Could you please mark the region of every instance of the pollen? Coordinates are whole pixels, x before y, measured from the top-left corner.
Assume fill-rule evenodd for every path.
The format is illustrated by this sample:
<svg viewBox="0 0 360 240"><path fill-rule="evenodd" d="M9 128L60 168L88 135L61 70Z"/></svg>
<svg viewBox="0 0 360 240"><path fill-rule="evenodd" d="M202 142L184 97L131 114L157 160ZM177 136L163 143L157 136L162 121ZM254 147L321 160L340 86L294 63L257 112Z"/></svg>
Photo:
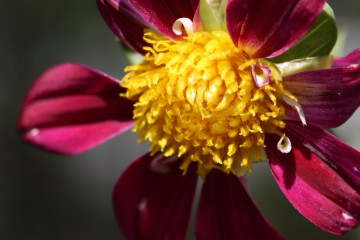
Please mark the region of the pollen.
<svg viewBox="0 0 360 240"><path fill-rule="evenodd" d="M198 163L198 174L204 176L214 168L240 176L252 170L252 164L263 160L260 153L265 146L265 135L284 128L285 109L283 105L283 97L295 98L283 89L282 80L279 71L275 65L263 59L252 59L234 45L227 32L219 31L213 32L196 32L184 37L180 40L172 40L153 32L145 32L144 39L150 46L144 48L147 52L143 61L135 65L126 67L126 75L121 82L121 86L127 89L126 93L120 95L135 102L134 107L135 131L143 142L150 141L150 150L153 155L161 151L166 157L176 156L183 160L181 167L185 173L190 163L194 162Z"/></svg>

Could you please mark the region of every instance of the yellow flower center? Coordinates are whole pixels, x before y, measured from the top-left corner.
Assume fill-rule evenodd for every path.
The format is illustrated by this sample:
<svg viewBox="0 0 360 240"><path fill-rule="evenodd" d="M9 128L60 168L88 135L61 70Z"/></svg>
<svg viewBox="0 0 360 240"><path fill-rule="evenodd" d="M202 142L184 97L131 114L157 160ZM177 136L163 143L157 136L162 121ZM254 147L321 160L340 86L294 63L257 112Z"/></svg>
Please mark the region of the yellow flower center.
<svg viewBox="0 0 360 240"><path fill-rule="evenodd" d="M150 151L154 154L160 152L168 157L174 155L181 158L183 162L181 168L185 171L191 162L198 162L198 173L204 177L214 167L227 173L231 172L239 176L251 171L252 163L261 161L260 152L265 146L264 142L266 133L275 133L276 129L285 127L284 121L285 111L283 105L283 95L296 100L293 96L284 90L280 73L275 65L263 59L251 59L234 45L228 34L222 31L213 32L197 32L185 37L181 40L172 40L152 32L145 33L144 39L152 46L145 48L148 52L144 60L140 63L126 68L127 74L120 84L128 91L122 96L136 102L134 112L135 125L134 129L140 138L151 143Z"/></svg>

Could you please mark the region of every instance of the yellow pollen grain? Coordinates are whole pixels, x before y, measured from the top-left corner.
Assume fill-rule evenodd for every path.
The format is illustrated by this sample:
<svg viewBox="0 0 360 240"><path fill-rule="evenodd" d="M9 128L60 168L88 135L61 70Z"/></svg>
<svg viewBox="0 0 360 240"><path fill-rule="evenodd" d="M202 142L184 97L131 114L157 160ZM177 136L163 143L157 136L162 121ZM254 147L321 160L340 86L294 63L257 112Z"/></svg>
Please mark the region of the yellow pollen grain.
<svg viewBox="0 0 360 240"><path fill-rule="evenodd" d="M150 141L150 151L154 154L161 150L166 157L175 155L184 159L181 168L185 173L188 166L193 162L198 163L198 173L204 176L212 169L216 168L228 173L233 173L239 176L251 171L253 163L260 161L260 152L265 146L265 133L272 133L278 128L286 127L284 121L285 111L281 101L283 94L291 95L283 90L280 74L275 66L266 60L258 59L248 59L233 43L228 34L222 31L206 32L198 32L190 35L181 40L172 40L150 31L144 35L144 40L151 45L145 48L147 52L145 58L141 63L126 67L127 74L121 82L121 86L128 90L122 96L136 102L134 112L135 125L134 130L142 140ZM269 84L259 87L255 83L252 73L253 66L260 66L269 68L271 72Z"/></svg>

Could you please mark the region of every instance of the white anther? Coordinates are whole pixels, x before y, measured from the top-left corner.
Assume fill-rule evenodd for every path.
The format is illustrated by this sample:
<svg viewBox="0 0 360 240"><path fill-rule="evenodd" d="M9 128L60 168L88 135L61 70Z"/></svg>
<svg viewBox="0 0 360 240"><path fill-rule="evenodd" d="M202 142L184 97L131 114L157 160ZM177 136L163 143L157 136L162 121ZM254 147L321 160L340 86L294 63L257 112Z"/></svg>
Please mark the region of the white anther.
<svg viewBox="0 0 360 240"><path fill-rule="evenodd" d="M307 125L304 113L300 104L294 100L289 97L285 95L282 96L282 97L285 102L289 105L291 106L296 110L303 125L304 126L306 126Z"/></svg>
<svg viewBox="0 0 360 240"><path fill-rule="evenodd" d="M292 147L290 139L289 139L284 133L278 142L277 145L278 150L283 153L289 153L291 151Z"/></svg>
<svg viewBox="0 0 360 240"><path fill-rule="evenodd" d="M182 35L183 33L183 28L181 27L184 27L186 34L189 35L193 33L193 22L188 18L178 18L174 23L172 27L173 32L177 35Z"/></svg>

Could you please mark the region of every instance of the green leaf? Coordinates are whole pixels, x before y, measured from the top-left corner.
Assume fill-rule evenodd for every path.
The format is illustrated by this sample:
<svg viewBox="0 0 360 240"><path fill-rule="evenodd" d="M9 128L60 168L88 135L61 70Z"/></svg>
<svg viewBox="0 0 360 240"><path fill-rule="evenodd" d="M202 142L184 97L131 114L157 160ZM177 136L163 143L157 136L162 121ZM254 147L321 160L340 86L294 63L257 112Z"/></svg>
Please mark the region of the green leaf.
<svg viewBox="0 0 360 240"><path fill-rule="evenodd" d="M267 60L276 63L286 62L292 60L310 57L315 57L329 55L333 48L336 42L338 34L334 14L330 6L326 4L323 11L317 19L307 34L301 39L292 47L288 50L282 54L276 57Z"/></svg>

